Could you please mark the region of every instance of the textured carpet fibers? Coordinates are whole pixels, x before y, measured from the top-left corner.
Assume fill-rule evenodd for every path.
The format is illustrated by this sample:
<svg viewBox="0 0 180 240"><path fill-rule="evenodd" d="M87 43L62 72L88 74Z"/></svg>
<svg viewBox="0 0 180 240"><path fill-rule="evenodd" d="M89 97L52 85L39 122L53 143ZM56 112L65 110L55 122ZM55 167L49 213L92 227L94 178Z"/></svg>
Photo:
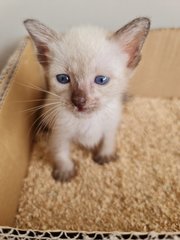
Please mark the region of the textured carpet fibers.
<svg viewBox="0 0 180 240"><path fill-rule="evenodd" d="M180 231L180 100L176 99L158 99L134 98L125 105L124 110L123 121L120 126L117 138L117 148L118 158L116 162L112 162L104 166L100 166L92 161L90 153L77 147L73 147L72 157L78 166L78 174L71 182L62 184L53 180L51 176L52 167L47 158L47 138L42 134L37 137L27 176L24 182L21 195L18 212L16 218L16 226L21 228L50 229L99 231Z"/></svg>

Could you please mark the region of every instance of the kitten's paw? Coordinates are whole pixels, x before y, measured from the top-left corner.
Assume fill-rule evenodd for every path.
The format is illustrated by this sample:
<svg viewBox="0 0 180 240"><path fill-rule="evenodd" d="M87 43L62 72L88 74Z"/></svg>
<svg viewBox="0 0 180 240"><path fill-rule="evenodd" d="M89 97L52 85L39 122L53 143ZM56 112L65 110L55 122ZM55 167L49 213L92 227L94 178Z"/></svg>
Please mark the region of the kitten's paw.
<svg viewBox="0 0 180 240"><path fill-rule="evenodd" d="M75 177L77 172L75 167L73 163L72 165L67 167L68 166L63 166L63 164L60 168L60 166L56 167L58 166L54 167L54 168L52 172L52 174L53 178L57 181L66 182L70 181L71 179Z"/></svg>
<svg viewBox="0 0 180 240"><path fill-rule="evenodd" d="M115 154L108 156L94 155L93 158L94 162L95 162L101 165L114 161L118 160L117 159L117 155Z"/></svg>

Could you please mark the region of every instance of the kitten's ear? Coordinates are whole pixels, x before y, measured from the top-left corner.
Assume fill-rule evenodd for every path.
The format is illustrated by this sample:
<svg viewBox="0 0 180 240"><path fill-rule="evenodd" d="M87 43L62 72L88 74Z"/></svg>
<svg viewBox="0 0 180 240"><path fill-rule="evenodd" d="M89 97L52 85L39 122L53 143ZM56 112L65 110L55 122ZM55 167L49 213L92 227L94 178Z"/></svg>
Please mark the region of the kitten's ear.
<svg viewBox="0 0 180 240"><path fill-rule="evenodd" d="M37 55L40 62L43 66L47 66L49 63L49 57L48 59L49 53L49 45L52 41L57 39L57 33L53 30L49 28L37 20L32 19L28 19L24 21L24 24L32 39L37 49Z"/></svg>
<svg viewBox="0 0 180 240"><path fill-rule="evenodd" d="M127 53L129 58L128 59L127 67L133 69L137 66L141 58L141 54L140 53L145 40L148 34L150 27L150 20L147 18L137 18L132 21L123 27L113 34L112 38L118 43L121 49Z"/></svg>

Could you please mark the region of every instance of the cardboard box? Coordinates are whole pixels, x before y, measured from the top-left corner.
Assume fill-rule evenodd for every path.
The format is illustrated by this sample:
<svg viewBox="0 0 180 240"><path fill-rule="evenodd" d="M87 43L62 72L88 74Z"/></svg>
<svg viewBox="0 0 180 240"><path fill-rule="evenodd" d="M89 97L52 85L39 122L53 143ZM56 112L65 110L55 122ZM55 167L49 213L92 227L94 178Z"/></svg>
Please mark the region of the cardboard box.
<svg viewBox="0 0 180 240"><path fill-rule="evenodd" d="M28 164L31 154L32 140L33 136L30 134L29 129L32 124L34 116L27 117L24 110L30 107L36 106L36 102L29 103L28 100L37 99L42 97L40 92L30 87L26 87L27 83L31 86L35 85L41 87L45 88L45 83L42 69L39 64L33 52L32 42L27 38L21 43L19 48L10 59L0 76L0 224L2 227L0 230L0 239L67 239L76 238L81 239L102 239L106 237L108 239L167 239L180 239L180 233L166 233L166 229L164 229L165 233L160 234L151 232L147 233L103 233L103 228L101 233L70 232L52 231L45 232L38 230L20 230L12 228L13 226L21 188L23 183L23 179L26 175ZM143 59L134 77L131 81L129 92L135 95L153 97L180 97L180 29L164 29L160 30L155 30L151 31L143 49Z"/></svg>

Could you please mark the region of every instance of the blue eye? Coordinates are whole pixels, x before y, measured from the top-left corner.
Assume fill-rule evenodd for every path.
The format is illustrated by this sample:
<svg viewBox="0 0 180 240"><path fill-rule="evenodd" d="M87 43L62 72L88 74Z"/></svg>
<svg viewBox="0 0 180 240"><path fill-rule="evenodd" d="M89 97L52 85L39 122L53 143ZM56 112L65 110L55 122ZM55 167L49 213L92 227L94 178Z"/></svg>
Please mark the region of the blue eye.
<svg viewBox="0 0 180 240"><path fill-rule="evenodd" d="M58 82L62 84L66 84L70 82L70 78L69 75L65 74L60 74L56 75L56 78Z"/></svg>
<svg viewBox="0 0 180 240"><path fill-rule="evenodd" d="M95 83L100 85L104 85L108 83L110 79L111 78L101 75L99 75L95 77Z"/></svg>

